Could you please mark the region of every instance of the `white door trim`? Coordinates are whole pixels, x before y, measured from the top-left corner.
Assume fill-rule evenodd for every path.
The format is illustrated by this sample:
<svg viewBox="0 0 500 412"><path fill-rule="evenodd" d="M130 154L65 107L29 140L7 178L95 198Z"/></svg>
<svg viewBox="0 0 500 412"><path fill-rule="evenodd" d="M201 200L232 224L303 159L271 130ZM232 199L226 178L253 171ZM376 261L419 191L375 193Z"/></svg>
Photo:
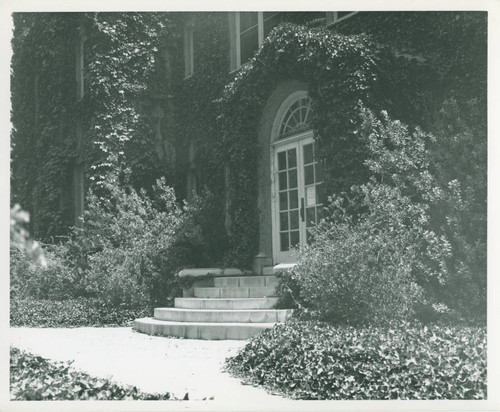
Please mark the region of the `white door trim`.
<svg viewBox="0 0 500 412"><path fill-rule="evenodd" d="M274 142L271 146L271 190L272 228L273 260L274 264L285 263L294 263L296 258L291 251L281 252L280 247L279 197L277 161L278 163L278 152L292 148L296 148L297 160L297 188L298 192L299 212L301 207L301 201L305 196L304 189L303 162L302 147L307 144L314 143L312 130L298 134L290 138ZM306 233L306 227L299 214L299 221L300 243L305 245Z"/></svg>

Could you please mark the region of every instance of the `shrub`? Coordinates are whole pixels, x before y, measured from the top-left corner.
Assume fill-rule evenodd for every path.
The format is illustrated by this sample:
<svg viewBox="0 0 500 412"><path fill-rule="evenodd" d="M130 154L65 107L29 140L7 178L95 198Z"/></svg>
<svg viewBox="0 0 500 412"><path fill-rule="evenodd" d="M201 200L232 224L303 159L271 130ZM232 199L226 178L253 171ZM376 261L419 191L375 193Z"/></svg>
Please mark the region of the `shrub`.
<svg viewBox="0 0 500 412"><path fill-rule="evenodd" d="M19 249L16 244L12 244L10 249L11 297L24 298L28 298L62 300L78 295L78 275L76 270L67 261L66 248L62 245L43 245L40 249L43 254L44 265L37 260L30 259L23 250Z"/></svg>
<svg viewBox="0 0 500 412"><path fill-rule="evenodd" d="M10 244L16 246L18 250L24 251L29 259L43 265L46 263L39 243L30 238L29 233L26 227L29 222L29 214L25 211L21 209L20 205L16 204L11 208L10 215Z"/></svg>
<svg viewBox="0 0 500 412"><path fill-rule="evenodd" d="M431 205L432 226L440 228L451 244L452 255L448 262L449 270L444 284L437 289L441 297L447 306L464 315L484 322L486 313L487 261L487 135L486 108L475 100L460 103L453 99L445 102L433 128L436 140L431 143L429 168L441 190L434 194Z"/></svg>
<svg viewBox="0 0 500 412"><path fill-rule="evenodd" d="M208 194L183 208L177 204L173 190L166 186L164 179L159 179L149 195L144 191L138 192L130 186L120 182L116 175L110 174L89 194L84 228L75 228L66 241L53 245L43 245L44 266L26 256L14 243L11 247L11 322L15 325L46 326L75 326L107 324L121 324L130 320L139 313L144 314L157 305L171 305L173 298L181 291L175 274L182 268L207 258L208 250L203 252L200 226L197 218L202 209L203 200L209 198ZM40 300L39 305L33 300Z"/></svg>
<svg viewBox="0 0 500 412"><path fill-rule="evenodd" d="M346 223L334 225L317 232L315 243L302 249L297 266L282 279L282 283L298 284L299 301L310 315L338 324L381 324L401 320L407 320L414 317L418 308L424 301L423 291L412 279L411 271L412 253L405 248L408 243L408 233L401 232L399 236L382 231L378 232L367 223L353 227Z"/></svg>
<svg viewBox="0 0 500 412"><path fill-rule="evenodd" d="M87 292L96 296L104 303L109 306L114 307L124 306L130 308L138 308L151 306L151 299L145 286L141 281L141 257L137 254L135 250L128 250L120 248L110 248L104 250L89 257L90 268L86 277Z"/></svg>
<svg viewBox="0 0 500 412"><path fill-rule="evenodd" d="M268 389L277 390L292 398L307 399L361 400L406 399L486 399L486 332L484 328L457 327L452 328L436 326L426 327L404 323L394 328L371 328L336 327L323 323L292 320L268 330L255 337L234 357L226 360L226 367L231 373L252 383L262 385Z"/></svg>
<svg viewBox="0 0 500 412"><path fill-rule="evenodd" d="M20 350L11 346L10 353L10 400L165 400L172 399L170 393L156 394L150 394L139 391L136 387L122 386L105 379L95 378L71 368L68 362L53 362Z"/></svg>
<svg viewBox="0 0 500 412"><path fill-rule="evenodd" d="M484 165L476 165L476 178L471 180L445 167L430 166L438 162L429 149L438 144L435 137L416 128L412 133L402 122L391 120L385 112L379 120L367 109L361 109L363 124L359 133L363 136L369 155L365 162L371 174L368 182L332 198L326 219L313 230L314 243L300 250L297 267L282 279L281 290L295 291L295 301L322 319L345 324L368 324L377 325L416 318L431 321L446 317L455 321L475 321L485 319L486 309L485 255L486 251L484 192L474 187L473 181L480 183L485 170ZM463 185L456 179L449 181L447 173L465 180ZM472 235L469 226L480 226ZM471 140L470 132L466 130L466 142Z"/></svg>
<svg viewBox="0 0 500 412"><path fill-rule="evenodd" d="M134 319L150 315L150 310L146 308L132 309L125 306L113 306L107 305L97 298L78 298L61 301L32 299L11 299L10 312L10 326L37 327L77 327L100 326L129 326Z"/></svg>
<svg viewBox="0 0 500 412"><path fill-rule="evenodd" d="M134 188L120 182L116 176L110 174L101 184L98 189L89 195L84 229L76 229L68 245L74 264L84 268L82 286L88 296L94 296L111 305L125 305L132 308L147 307L157 304L165 305L176 292L176 282L175 275L186 263L190 256L187 245L194 244L199 235L197 227L190 225L185 211L177 204L173 190L165 185L165 179L158 180L152 191L151 197L144 191L137 192Z"/></svg>

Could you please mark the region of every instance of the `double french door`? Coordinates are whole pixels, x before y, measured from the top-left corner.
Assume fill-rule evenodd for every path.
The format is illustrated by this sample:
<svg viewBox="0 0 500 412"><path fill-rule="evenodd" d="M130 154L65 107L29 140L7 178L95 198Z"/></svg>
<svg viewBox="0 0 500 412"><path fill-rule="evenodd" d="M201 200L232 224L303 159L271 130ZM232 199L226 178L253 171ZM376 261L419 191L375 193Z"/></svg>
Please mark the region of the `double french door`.
<svg viewBox="0 0 500 412"><path fill-rule="evenodd" d="M296 258L292 252L294 247L306 244L310 238L310 229L320 220L323 207L321 203L321 194L323 178L322 168L315 158L315 146L311 131L299 137L276 142L273 146L273 191L272 195L273 201L273 251L275 263L293 262Z"/></svg>

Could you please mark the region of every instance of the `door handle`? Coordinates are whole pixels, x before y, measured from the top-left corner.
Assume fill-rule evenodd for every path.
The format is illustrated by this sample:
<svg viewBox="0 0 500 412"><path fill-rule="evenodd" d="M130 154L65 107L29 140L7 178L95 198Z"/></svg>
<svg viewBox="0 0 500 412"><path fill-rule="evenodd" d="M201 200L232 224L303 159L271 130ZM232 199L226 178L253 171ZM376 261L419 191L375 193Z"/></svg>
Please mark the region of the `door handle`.
<svg viewBox="0 0 500 412"><path fill-rule="evenodd" d="M305 220L305 215L304 217L305 213L304 198L301 198L301 201L300 216L303 223Z"/></svg>

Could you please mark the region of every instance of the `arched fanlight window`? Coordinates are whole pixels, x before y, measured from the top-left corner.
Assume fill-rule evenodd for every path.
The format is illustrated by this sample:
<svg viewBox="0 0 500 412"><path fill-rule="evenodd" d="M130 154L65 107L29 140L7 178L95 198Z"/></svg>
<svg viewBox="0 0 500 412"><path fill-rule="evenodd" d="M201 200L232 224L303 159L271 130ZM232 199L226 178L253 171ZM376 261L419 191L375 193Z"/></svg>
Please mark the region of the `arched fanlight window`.
<svg viewBox="0 0 500 412"><path fill-rule="evenodd" d="M282 139L298 133L300 133L311 129L311 123L312 112L310 99L307 97L302 97L297 100L289 107L284 116L279 129L278 139Z"/></svg>

